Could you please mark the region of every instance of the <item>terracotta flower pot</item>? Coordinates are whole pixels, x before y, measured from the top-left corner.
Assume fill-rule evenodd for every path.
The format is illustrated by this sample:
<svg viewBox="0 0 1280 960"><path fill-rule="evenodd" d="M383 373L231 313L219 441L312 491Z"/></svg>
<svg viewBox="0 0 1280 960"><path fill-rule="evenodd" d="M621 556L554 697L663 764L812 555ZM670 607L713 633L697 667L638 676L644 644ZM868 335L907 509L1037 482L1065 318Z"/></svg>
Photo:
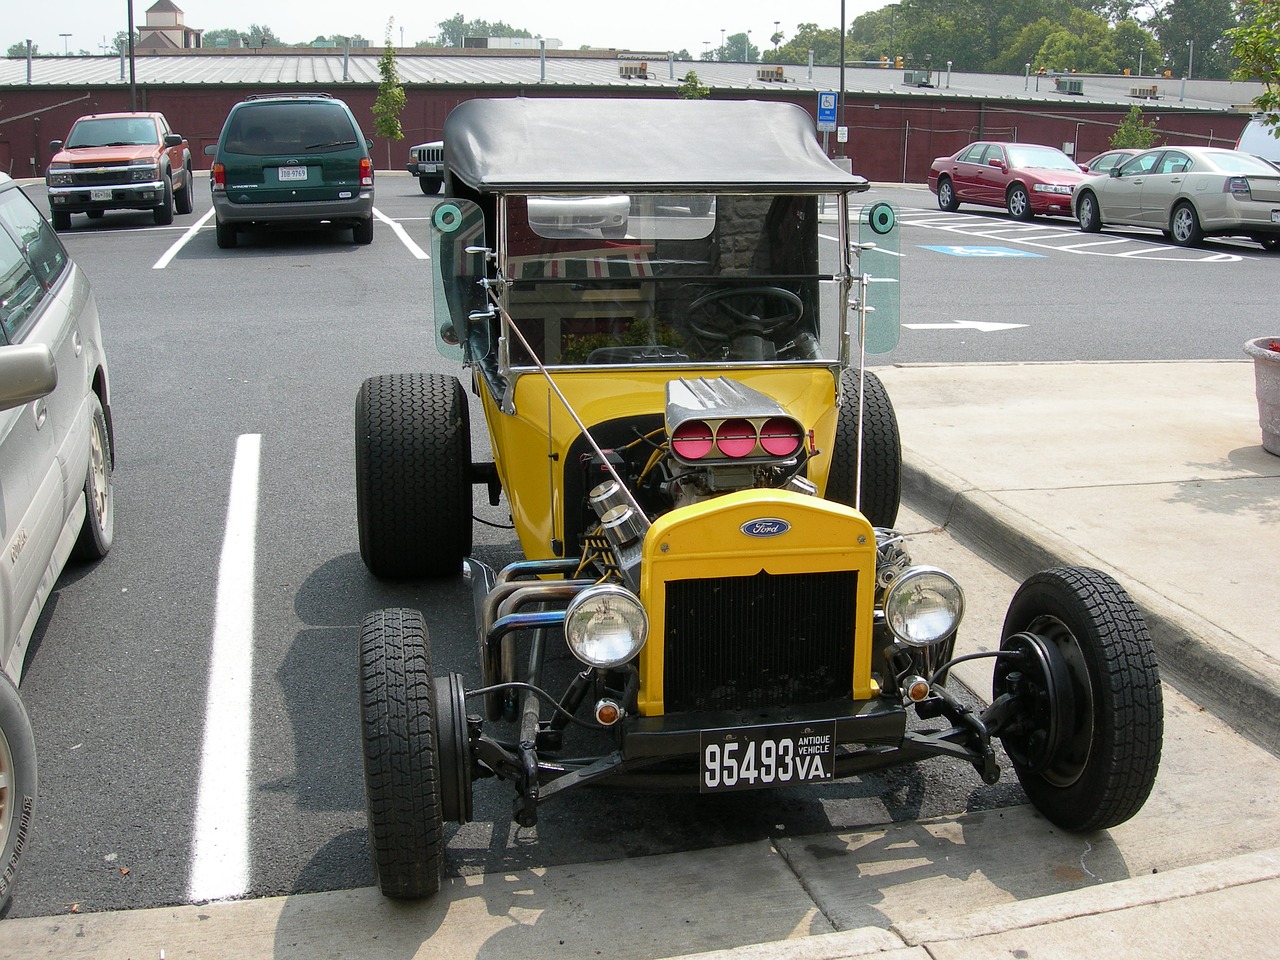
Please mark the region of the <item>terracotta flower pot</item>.
<svg viewBox="0 0 1280 960"><path fill-rule="evenodd" d="M1245 342L1244 350L1254 361L1255 379L1263 448L1269 453L1280 456L1280 350L1271 347L1280 348L1280 337L1262 337Z"/></svg>

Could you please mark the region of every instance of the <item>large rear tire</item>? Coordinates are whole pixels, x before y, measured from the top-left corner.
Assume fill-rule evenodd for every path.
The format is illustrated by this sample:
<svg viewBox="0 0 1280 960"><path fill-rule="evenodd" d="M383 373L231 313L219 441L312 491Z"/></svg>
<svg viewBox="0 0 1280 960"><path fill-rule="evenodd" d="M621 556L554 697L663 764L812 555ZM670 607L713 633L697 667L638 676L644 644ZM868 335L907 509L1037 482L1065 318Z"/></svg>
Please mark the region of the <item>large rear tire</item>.
<svg viewBox="0 0 1280 960"><path fill-rule="evenodd" d="M5 674L0 673L0 913L9 901L24 849L30 839L30 832L37 792L37 769L35 739L30 719L14 685Z"/></svg>
<svg viewBox="0 0 1280 960"><path fill-rule="evenodd" d="M1010 605L1002 633L1002 649L1024 651L1025 660L999 660L992 687L996 698L1011 694L1015 703L1013 718L999 732L1023 788L1034 805L1052 822L1071 831L1087 832L1115 826L1136 814L1149 796L1158 771L1162 745L1164 703L1151 639L1139 610L1122 587L1110 576L1090 568L1054 568L1034 575L1019 587Z"/></svg>
<svg viewBox="0 0 1280 960"><path fill-rule="evenodd" d="M370 572L379 578L402 579L458 575L472 544L470 424L467 400L458 379L448 375L400 374L368 378L358 391L355 415L357 517L361 556Z"/></svg>
<svg viewBox="0 0 1280 960"><path fill-rule="evenodd" d="M237 235L238 229L236 224L224 221L220 219L215 219L215 233L217 246L222 249L231 249L236 247L237 243Z"/></svg>
<svg viewBox="0 0 1280 960"><path fill-rule="evenodd" d="M866 371L863 401L865 412L865 431L863 436L861 505L857 504L856 472L858 421L858 370L849 367L842 375L842 400L839 410L835 442L825 495L827 499L858 508L874 526L891 527L896 520L901 500L901 441L893 406L881 380L872 371Z"/></svg>
<svg viewBox="0 0 1280 960"><path fill-rule="evenodd" d="M368 614L362 626L360 651L362 735L368 828L372 855L379 885L384 896L401 899L425 898L439 891L443 876L445 847L429 641L421 612L409 609L385 609Z"/></svg>

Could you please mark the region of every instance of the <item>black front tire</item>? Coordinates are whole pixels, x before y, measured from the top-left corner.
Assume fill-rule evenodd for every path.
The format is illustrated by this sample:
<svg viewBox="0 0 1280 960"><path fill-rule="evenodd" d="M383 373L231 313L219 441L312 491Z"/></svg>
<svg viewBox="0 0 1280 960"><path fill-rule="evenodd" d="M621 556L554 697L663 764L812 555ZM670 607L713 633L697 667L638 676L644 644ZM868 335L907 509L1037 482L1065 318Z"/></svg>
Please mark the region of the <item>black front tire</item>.
<svg viewBox="0 0 1280 960"><path fill-rule="evenodd" d="M51 223L56 232L64 232L71 229L71 213L64 211L56 211L51 211Z"/></svg>
<svg viewBox="0 0 1280 960"><path fill-rule="evenodd" d="M0 913L10 899L24 849L30 841L32 820L37 794L37 767L35 739L30 719L15 686L4 673L0 671Z"/></svg>
<svg viewBox="0 0 1280 960"><path fill-rule="evenodd" d="M880 379L871 371L864 371L865 381L863 400L865 415L862 455L862 504L856 502L856 460L858 425L858 370L849 367L842 375L841 385L842 397L838 418L835 441L825 495L827 499L859 508L873 526L891 527L896 520L900 504L902 464L901 443L896 416L886 389Z"/></svg>
<svg viewBox="0 0 1280 960"><path fill-rule="evenodd" d="M86 514L72 553L79 559L92 561L105 557L111 548L114 536L114 506L113 453L105 413L97 396L91 394L91 414L90 455L83 495L86 501Z"/></svg>
<svg viewBox="0 0 1280 960"><path fill-rule="evenodd" d="M465 393L455 376L401 373L370 378L361 385L356 402L355 427L357 515L361 556L370 572L379 578L402 579L459 575L462 561L472 550L472 510L469 412Z"/></svg>
<svg viewBox="0 0 1280 960"><path fill-rule="evenodd" d="M172 224L174 217L174 193L170 176L165 175L164 180L162 204L153 209L153 218L156 225L164 226Z"/></svg>
<svg viewBox="0 0 1280 960"><path fill-rule="evenodd" d="M387 609L368 614L363 623L360 641L361 711L366 808L371 851L380 889L385 896L400 899L426 898L439 890L443 878L445 842L440 790L440 773L429 640L421 612L409 609Z"/></svg>
<svg viewBox="0 0 1280 960"><path fill-rule="evenodd" d="M1149 796L1159 768L1163 730L1163 698L1154 652L1143 617L1125 590L1110 576L1089 568L1062 567L1037 573L1019 587L1010 605L1002 632L1002 650L1038 643L1047 648L1058 667L1057 697L1046 697L1043 689L1024 688L1018 720L1000 734L1029 800L1051 821L1066 830L1085 832L1112 827L1134 816ZM997 698L1024 683L1028 671L998 666L993 690Z"/></svg>
<svg viewBox="0 0 1280 960"><path fill-rule="evenodd" d="M961 205L956 197L952 181L947 177L943 177L938 180L937 189L937 195L938 205L941 210L954 213Z"/></svg>
<svg viewBox="0 0 1280 960"><path fill-rule="evenodd" d="M433 195L439 192L442 182L442 178L437 177L419 176L419 182L422 193L426 195Z"/></svg>
<svg viewBox="0 0 1280 960"><path fill-rule="evenodd" d="M1090 191L1084 191L1077 204L1077 218L1081 230L1085 232L1099 232L1102 226L1102 222L1096 196Z"/></svg>
<svg viewBox="0 0 1280 960"><path fill-rule="evenodd" d="M1008 212L1015 220L1028 221L1032 219L1034 215L1032 209L1029 195L1025 186L1016 183L1007 192L1006 203Z"/></svg>

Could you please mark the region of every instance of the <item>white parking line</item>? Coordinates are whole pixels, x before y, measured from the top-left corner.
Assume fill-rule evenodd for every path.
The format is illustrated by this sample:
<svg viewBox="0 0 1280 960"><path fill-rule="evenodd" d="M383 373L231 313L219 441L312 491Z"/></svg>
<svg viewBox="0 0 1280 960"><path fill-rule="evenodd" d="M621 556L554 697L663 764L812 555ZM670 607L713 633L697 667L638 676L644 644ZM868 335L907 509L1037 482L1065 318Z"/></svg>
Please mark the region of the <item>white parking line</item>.
<svg viewBox="0 0 1280 960"><path fill-rule="evenodd" d="M248 804L250 761L255 548L261 435L251 434L238 437L232 474L225 532L219 565L201 761L188 896L193 903L243 896L248 887Z"/></svg>
<svg viewBox="0 0 1280 960"><path fill-rule="evenodd" d="M214 211L210 209L206 214L188 228L184 233L165 253L153 266L153 269L164 269L178 252L188 243L213 215Z"/></svg>
<svg viewBox="0 0 1280 960"><path fill-rule="evenodd" d="M390 226L402 242L415 258L422 260L430 259L429 255L413 241L400 223L386 216L375 207L372 212L378 219Z"/></svg>

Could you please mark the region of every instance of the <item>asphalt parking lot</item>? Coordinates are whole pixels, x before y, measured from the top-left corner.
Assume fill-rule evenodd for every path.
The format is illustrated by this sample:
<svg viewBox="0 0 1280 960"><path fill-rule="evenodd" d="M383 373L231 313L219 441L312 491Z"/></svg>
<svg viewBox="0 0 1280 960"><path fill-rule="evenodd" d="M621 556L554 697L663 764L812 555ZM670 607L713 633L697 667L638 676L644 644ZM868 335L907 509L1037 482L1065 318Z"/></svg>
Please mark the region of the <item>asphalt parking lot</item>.
<svg viewBox="0 0 1280 960"><path fill-rule="evenodd" d="M434 353L426 247L430 199L407 176L381 175L374 245L356 248L345 231L283 232L254 237L232 251L217 250L202 179L195 213L157 229L146 214L113 214L64 236L97 291L112 370L118 447L117 542L106 562L65 574L37 630L23 692L38 730L42 791L39 819L12 914L26 916L187 902L209 893L192 885L204 837L237 822L249 835L252 860L213 872L222 894L253 896L369 885L356 708L355 640L361 616L377 606L406 605L426 610L440 656L472 671L469 590L460 582L394 587L369 578L356 552L351 434L352 404L363 377L402 370L459 371ZM926 190L879 188L903 210L903 342L881 362L1231 358L1270 316L1276 258L1247 243L1219 242L1187 252L1140 231L1084 236L1068 220L1018 224L985 212L939 213ZM450 836L450 870L479 874L501 863L525 866L705 847L1021 803L1016 784L984 788L968 770L926 767L774 799L570 798L540 826L536 845L512 824L506 790L481 784L476 821ZM509 560L516 549L504 514L477 498L479 552L491 564ZM207 702L207 682L220 654L236 663L249 711Z"/></svg>

